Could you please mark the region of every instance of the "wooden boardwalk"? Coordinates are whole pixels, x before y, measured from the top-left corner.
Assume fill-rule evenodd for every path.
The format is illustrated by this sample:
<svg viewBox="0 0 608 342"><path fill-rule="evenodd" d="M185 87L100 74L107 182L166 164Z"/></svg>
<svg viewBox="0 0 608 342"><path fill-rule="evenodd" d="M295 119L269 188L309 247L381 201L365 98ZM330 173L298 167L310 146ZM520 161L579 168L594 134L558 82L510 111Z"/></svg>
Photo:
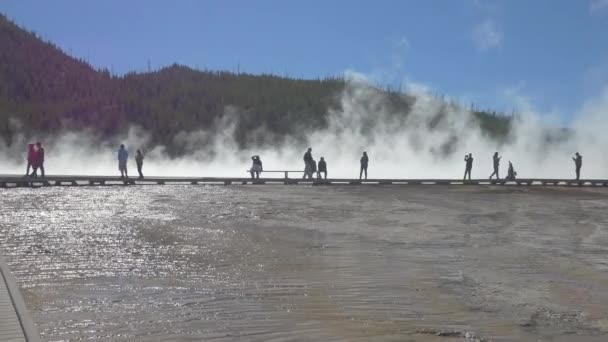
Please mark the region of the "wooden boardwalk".
<svg viewBox="0 0 608 342"><path fill-rule="evenodd" d="M7 265L0 255L0 341L5 342L39 342L40 338L33 322L27 310L24 302L14 278L11 273Z"/></svg>
<svg viewBox="0 0 608 342"><path fill-rule="evenodd" d="M278 184L295 185L299 184L312 185L433 185L508 185L531 186L591 186L595 187L608 185L608 179L584 179L580 180L566 179L532 179L500 180L476 179L464 181L460 179L369 179L365 180L351 179L329 179L325 180L317 179L285 178L262 178L253 180L249 178L217 177L151 177L143 179L132 178L124 179L114 176L91 176L75 175L49 176L45 178L26 178L22 176L8 175L0 175L0 188L55 186L113 185L149 185L180 184L221 184L225 185L238 184Z"/></svg>

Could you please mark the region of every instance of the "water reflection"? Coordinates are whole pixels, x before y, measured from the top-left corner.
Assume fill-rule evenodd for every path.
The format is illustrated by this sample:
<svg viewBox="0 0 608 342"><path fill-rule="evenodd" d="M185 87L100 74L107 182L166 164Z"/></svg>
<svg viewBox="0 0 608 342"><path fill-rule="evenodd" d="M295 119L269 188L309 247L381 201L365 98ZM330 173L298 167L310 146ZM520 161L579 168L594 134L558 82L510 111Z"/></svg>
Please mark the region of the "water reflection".
<svg viewBox="0 0 608 342"><path fill-rule="evenodd" d="M595 286L608 285L608 277L598 272L606 263L597 251L605 252L606 193L592 192L558 194L539 190L531 193L478 190L418 187L396 188L347 188L182 186L53 188L2 190L0 246L17 278L44 339L51 341L96 340L104 341L159 340L221 340L270 341L306 340L385 341L457 339L536 340L540 338L591 340L605 336L607 309L594 303L608 304L607 295ZM584 287L586 295L568 290ZM577 272L562 264L566 259ZM574 233L572 222L579 222Z"/></svg>

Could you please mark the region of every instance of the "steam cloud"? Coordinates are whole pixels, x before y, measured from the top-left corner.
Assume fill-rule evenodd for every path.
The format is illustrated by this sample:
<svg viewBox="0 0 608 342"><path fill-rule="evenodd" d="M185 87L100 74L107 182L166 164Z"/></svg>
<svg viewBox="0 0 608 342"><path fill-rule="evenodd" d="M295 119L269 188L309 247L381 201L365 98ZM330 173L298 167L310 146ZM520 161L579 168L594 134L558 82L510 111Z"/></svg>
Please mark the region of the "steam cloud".
<svg viewBox="0 0 608 342"><path fill-rule="evenodd" d="M464 171L463 155L470 153L474 154L473 178L487 178L492 171L492 155L496 150L503 156L500 167L501 177L505 177L509 159L513 162L520 178L571 178L575 175L571 156L578 150L583 156L582 178L606 178L608 159L603 150L608 145L607 124L604 118L608 105L608 87L596 98L584 104L577 114L566 139L549 139L556 130L545 125L538 114L524 107L514 120L511 134L506 141L500 142L485 136L471 112L461 107L438 100L424 91L415 93L416 100L408 114L392 112L385 95L368 86L365 80L353 79L342 93L342 111L329 111L329 124L327 128L310 132L308 144L289 140L282 146L269 147L249 146L244 150L239 149L233 138L238 108L226 107L224 116L209 130L178 134L173 140L186 148L189 152L185 157L171 159L161 145L147 150L144 170L145 176L223 176L246 177L251 155L260 154L265 170L303 170L302 156L308 146L313 147L313 156L318 161L321 155L327 160L330 178L337 177L351 178L358 177L359 159L362 151L367 151L370 157L369 178L461 178ZM106 141L96 138L95 132L67 132L58 136L45 139L47 174L118 175L116 156L118 146L123 142L130 152L129 175L136 175L134 159L136 149L152 146L149 135L136 126L130 128L128 134ZM0 174L21 174L25 172L26 143L36 141L38 137L27 137L22 134L15 137L10 148L0 144ZM12 122L17 130L19 122ZM268 134L261 129L258 134Z"/></svg>

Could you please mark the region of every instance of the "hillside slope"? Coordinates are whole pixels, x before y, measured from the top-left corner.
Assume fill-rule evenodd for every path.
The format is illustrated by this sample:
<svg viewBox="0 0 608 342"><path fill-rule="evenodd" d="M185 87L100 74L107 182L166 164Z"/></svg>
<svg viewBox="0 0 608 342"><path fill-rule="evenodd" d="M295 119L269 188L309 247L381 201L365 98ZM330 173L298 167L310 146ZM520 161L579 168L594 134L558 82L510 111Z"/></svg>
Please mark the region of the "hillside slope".
<svg viewBox="0 0 608 342"><path fill-rule="evenodd" d="M340 95L347 85L344 79L305 80L285 78L272 75L257 75L202 71L178 65L147 73L133 73L118 77L112 75L106 70L96 70L84 61L71 57L49 42L44 42L35 34L24 30L0 14L0 122L0 135L9 146L16 132L15 119L20 122L19 131L29 136L42 136L56 133L64 129L91 128L101 136L112 136L123 132L132 124L145 128L152 136L153 143L166 145L172 154L181 154L183 147L173 138L181 132L211 129L213 123L224 115L227 107L233 107L236 122L235 139L241 147L249 143L264 144L279 143L286 138L305 140L307 132L327 126L328 109L341 110ZM493 137L503 138L507 135L510 123L509 118L476 111L475 116L484 132ZM407 115L417 98L405 94L372 89L382 96L386 107L398 115ZM270 133L262 137L251 133L261 128Z"/></svg>

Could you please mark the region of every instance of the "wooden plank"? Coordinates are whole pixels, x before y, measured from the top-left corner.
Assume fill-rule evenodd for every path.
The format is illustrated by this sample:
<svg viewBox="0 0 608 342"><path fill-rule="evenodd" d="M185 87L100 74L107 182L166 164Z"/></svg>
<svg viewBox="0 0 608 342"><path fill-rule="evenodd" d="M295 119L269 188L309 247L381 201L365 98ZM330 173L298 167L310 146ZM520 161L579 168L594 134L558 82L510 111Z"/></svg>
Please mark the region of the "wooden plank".
<svg viewBox="0 0 608 342"><path fill-rule="evenodd" d="M20 175L0 175L0 187L6 187L10 188L17 187L46 186L56 186L69 185L76 186L80 184L99 185L120 185L153 184L163 185L168 183L175 184L223 184L227 185L236 184L312 184L318 180L308 179L279 177L275 178L263 178L252 180L248 177L150 177L143 179L132 178L128 179L122 179L116 176L85 176L81 175L67 176L49 176L43 179L25 178ZM334 184L350 184L357 185L361 184L370 185L376 184L389 185L478 185L487 186L510 185L531 186L535 185L542 186L608 186L608 179L591 179L578 181L571 179L532 179L501 180L475 179L470 180L450 179L377 179L359 180L355 178L339 178L326 180ZM285 172L277 170L277 173ZM299 173L303 171L292 171Z"/></svg>
<svg viewBox="0 0 608 342"><path fill-rule="evenodd" d="M31 318L28 313L14 278L10 272L8 266L0 256L0 341L31 342L40 342L38 333Z"/></svg>

